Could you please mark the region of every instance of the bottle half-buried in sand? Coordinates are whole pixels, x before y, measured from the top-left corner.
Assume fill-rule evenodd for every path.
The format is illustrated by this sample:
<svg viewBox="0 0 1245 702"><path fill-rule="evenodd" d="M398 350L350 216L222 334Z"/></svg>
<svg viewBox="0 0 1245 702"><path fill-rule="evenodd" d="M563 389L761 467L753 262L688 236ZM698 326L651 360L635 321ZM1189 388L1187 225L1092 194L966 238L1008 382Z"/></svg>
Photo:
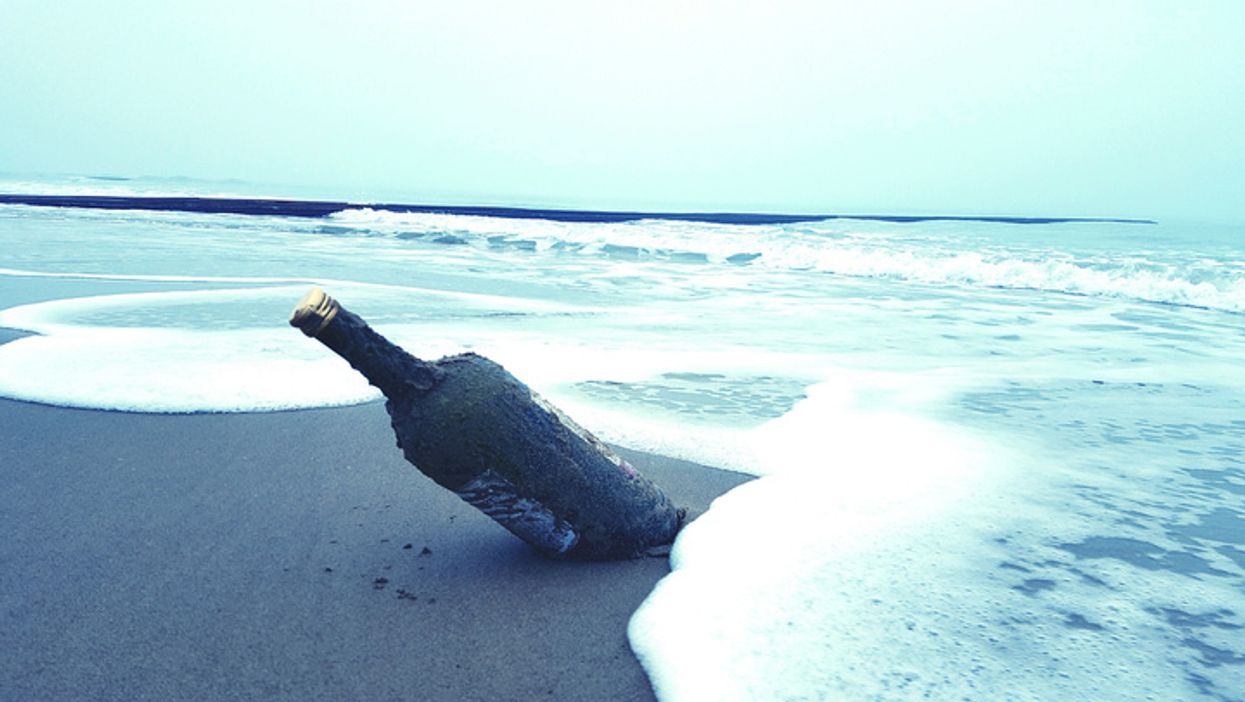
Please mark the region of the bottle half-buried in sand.
<svg viewBox="0 0 1245 702"><path fill-rule="evenodd" d="M493 361L471 352L430 362L416 358L374 331L362 320L317 288L308 293L295 308L289 323L332 349L384 393L396 439L407 460L443 487L448 488L544 554L552 557L601 559L634 557L672 542L683 521L684 511L674 508L664 493L625 461Z"/></svg>

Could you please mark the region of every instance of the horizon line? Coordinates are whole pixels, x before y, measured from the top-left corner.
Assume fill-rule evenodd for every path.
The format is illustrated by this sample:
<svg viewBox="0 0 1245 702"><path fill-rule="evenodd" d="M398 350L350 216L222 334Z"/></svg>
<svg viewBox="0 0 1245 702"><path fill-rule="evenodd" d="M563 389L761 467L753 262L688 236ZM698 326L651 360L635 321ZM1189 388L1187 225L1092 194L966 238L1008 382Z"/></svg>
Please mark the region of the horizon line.
<svg viewBox="0 0 1245 702"><path fill-rule="evenodd" d="M940 221L982 222L1016 224L1093 223L1156 224L1157 220L1130 218L1085 217L1044 217L981 215L793 214L721 212L658 212L475 205L441 205L386 203L361 203L331 200L194 196L0 194L0 204L88 209L169 211L260 216L278 216L321 218L349 209L369 209L394 213L441 214L519 219L540 219L563 222L627 222L651 219L746 225L784 224L843 219L905 223Z"/></svg>

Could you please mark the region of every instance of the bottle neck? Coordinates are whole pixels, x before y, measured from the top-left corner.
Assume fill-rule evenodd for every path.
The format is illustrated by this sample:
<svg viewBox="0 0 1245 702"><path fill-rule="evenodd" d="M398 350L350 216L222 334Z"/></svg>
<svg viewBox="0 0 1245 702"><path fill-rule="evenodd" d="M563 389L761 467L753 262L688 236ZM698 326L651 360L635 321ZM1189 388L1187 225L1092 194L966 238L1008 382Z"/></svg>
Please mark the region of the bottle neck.
<svg viewBox="0 0 1245 702"><path fill-rule="evenodd" d="M314 337L343 358L389 398L393 399L413 393L421 394L431 389L439 380L441 372L434 364L418 359L379 334L358 316L343 308L336 301L319 291L314 291L295 312L290 324L303 330L306 335ZM318 292L320 297L314 298L312 306L304 303Z"/></svg>
<svg viewBox="0 0 1245 702"><path fill-rule="evenodd" d="M414 392L421 394L431 389L439 379L440 372L434 365L413 356L375 331L359 317L341 308L327 326L316 336L324 344L346 360L389 398L394 398Z"/></svg>

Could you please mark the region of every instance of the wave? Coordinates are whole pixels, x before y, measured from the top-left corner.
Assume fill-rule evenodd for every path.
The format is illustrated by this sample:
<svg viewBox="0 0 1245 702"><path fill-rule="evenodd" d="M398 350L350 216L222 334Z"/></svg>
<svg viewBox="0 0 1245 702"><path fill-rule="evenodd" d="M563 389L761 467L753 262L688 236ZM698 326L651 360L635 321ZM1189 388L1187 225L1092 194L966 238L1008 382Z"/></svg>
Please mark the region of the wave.
<svg viewBox="0 0 1245 702"><path fill-rule="evenodd" d="M633 213L603 213L454 207L455 214L416 206L364 207L330 201L188 198L166 198L179 208L191 200L205 211L271 215L254 219L282 229L294 226L282 214L300 216L299 230L335 236L386 236L419 245L464 246L510 254L584 255L636 261L741 266L772 272L807 272L926 285L1030 290L1212 309L1236 313L1245 313L1245 252L1190 257L1187 252L1157 249L1120 256L1133 234L1144 229L1143 239L1152 239L1159 229L1115 222L994 218L835 218L812 221L789 217L766 223L730 221L736 215L706 215L710 221ZM158 197L110 199L99 206L135 205ZM1078 238L1110 240L1112 246L1087 249L1077 245ZM101 199L59 198L79 203Z"/></svg>
<svg viewBox="0 0 1245 702"><path fill-rule="evenodd" d="M1191 255L1185 250L1150 250L1122 256L1109 250L1076 250L1037 243L1007 245L998 243L997 222L951 222L954 229L933 231L930 225L828 221L795 224L747 225L661 220L585 223L423 213L398 213L358 207L330 215L335 233L353 231L425 242L558 253L753 267L775 272L796 271L941 286L1012 289L1131 300L1245 313L1245 260L1234 256ZM1058 223L1061 237L1081 233L1090 238L1101 235L1102 223ZM1054 229L1029 228L1040 236Z"/></svg>
<svg viewBox="0 0 1245 702"><path fill-rule="evenodd" d="M1115 261L1058 256L1040 258L1022 258L1010 253L883 251L844 247L831 250L818 250L807 256L787 254L779 265L800 265L807 261L812 269L833 274L928 284L1040 291L1097 297L1122 298L1146 302L1212 309L1240 313L1245 311L1245 273L1238 264L1225 270L1210 266L1197 267L1145 260Z"/></svg>

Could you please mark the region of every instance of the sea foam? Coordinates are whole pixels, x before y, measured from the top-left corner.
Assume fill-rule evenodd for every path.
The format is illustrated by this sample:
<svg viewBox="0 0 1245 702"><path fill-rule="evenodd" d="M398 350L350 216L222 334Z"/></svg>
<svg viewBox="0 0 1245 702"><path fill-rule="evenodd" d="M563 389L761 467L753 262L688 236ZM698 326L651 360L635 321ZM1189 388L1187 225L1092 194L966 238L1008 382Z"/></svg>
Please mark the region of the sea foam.
<svg viewBox="0 0 1245 702"><path fill-rule="evenodd" d="M133 293L61 299L0 310L0 325L36 334L0 346L0 394L18 399L66 406L149 412L264 411L353 404L379 397L365 380L329 352L282 323L292 305L308 287L285 279L166 276L67 275L5 270L0 275L122 281L209 282L224 285L243 283L270 284L255 288ZM422 298L426 306L442 308L448 305L469 319L472 311L518 314L569 308L544 302L505 299L470 293L453 293L400 287L408 309ZM383 300L395 293L396 286L328 281L356 300ZM453 341L424 339L414 346L435 357L465 349Z"/></svg>
<svg viewBox="0 0 1245 702"><path fill-rule="evenodd" d="M1230 581L1203 583L1157 566L1141 570L1123 563L1088 572L1063 563L1054 534L1073 542L1102 532L1100 517L1065 510L1070 487L1088 476L1059 470L1059 459L1025 439L1004 447L974 432L936 420L920 408L934 408L943 387L912 391L919 380L903 377L907 390L880 404L899 378L856 373L809 389L807 398L786 415L761 427L751 437L765 461L764 476L729 492L678 537L671 558L672 570L630 620L629 638L663 702L897 699L1122 700L1188 699L1189 654L1179 654L1181 631L1154 626L1154 612L1214 612L1219 603L1239 600ZM1240 648L1234 616L1222 609L1224 627L1205 646L1222 652ZM1116 494L1142 493L1125 478L1100 477ZM1238 675L1228 666L1215 672L1220 689L1229 689ZM1034 562L1057 566L1054 575L1038 571Z"/></svg>

